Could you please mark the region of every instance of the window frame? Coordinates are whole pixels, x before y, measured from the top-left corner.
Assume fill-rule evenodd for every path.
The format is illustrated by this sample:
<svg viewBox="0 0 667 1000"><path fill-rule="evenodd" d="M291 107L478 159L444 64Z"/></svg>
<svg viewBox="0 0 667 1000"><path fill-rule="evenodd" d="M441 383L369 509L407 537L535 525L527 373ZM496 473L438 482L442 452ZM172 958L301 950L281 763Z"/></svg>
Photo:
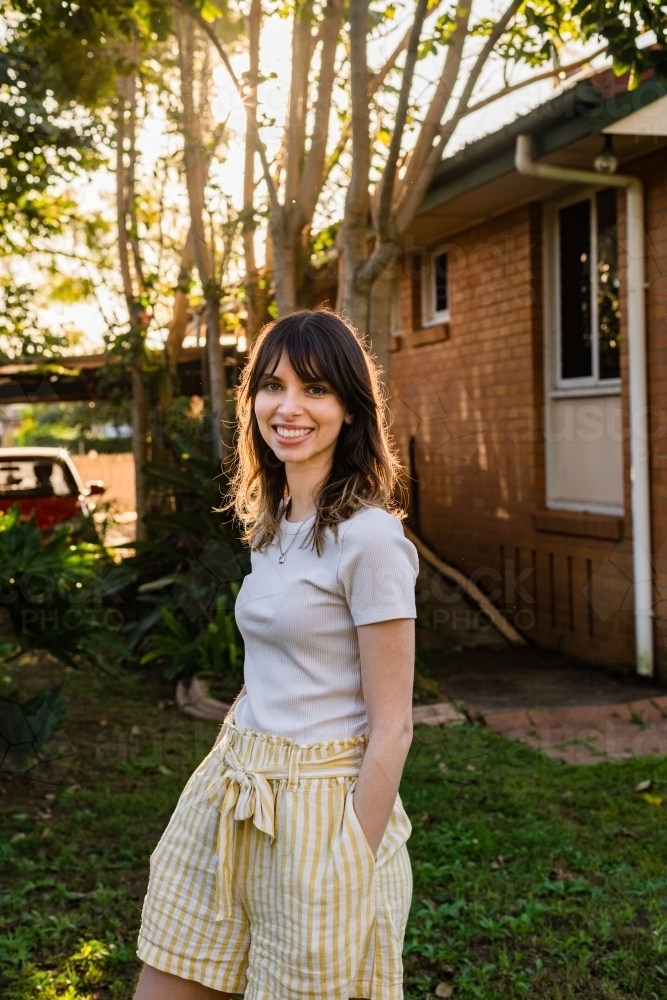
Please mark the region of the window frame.
<svg viewBox="0 0 667 1000"><path fill-rule="evenodd" d="M622 378L593 381L592 377L564 380L560 378L561 364L560 312L559 215L560 209L588 198L594 200L597 193L604 185L587 187L583 186L563 197L542 202L542 231L543 347L544 435L545 509L619 517L625 516L625 502L607 502L562 498L557 489L556 459L551 442L555 442L553 423L553 405L556 401L570 398L574 400L601 397L619 397L622 393ZM598 351L597 328L597 303L595 300L595 350ZM625 457L620 443L621 453L621 467L625 483ZM595 283L591 282L591 296L597 299ZM597 245L593 262L597 273ZM597 244L597 228L593 237Z"/></svg>
<svg viewBox="0 0 667 1000"><path fill-rule="evenodd" d="M561 199L550 202L547 223L547 263L550 291L547 303L548 315L552 321L549 349L549 393L551 397L616 395L621 393L622 377L600 379L598 287L598 256L597 193L605 188L596 186L583 188ZM573 378L561 378L562 345L561 314L560 235L559 210L586 200L590 203L590 215L591 279L590 284L592 375Z"/></svg>
<svg viewBox="0 0 667 1000"><path fill-rule="evenodd" d="M429 255L427 268L422 269L421 282L421 320L423 329L442 325L450 322L451 310L450 306L451 296L449 254L446 249L436 248ZM436 282L435 257L447 256L447 299L448 305L446 310L436 310L435 306L437 293Z"/></svg>

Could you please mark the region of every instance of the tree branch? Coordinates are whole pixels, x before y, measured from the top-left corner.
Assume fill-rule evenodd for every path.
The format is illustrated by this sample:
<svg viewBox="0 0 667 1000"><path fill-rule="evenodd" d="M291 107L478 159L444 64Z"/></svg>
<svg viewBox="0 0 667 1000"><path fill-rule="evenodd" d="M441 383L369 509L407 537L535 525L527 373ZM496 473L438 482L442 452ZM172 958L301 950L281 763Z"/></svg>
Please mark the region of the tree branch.
<svg viewBox="0 0 667 1000"><path fill-rule="evenodd" d="M281 210L266 154L266 150L261 138L257 123L252 121L248 114L242 89L227 55L215 32L213 26L205 20L199 12L180 0L176 0L177 4L184 13L195 21L211 40L227 71L243 103L251 139L254 141L259 156L272 210L276 215L280 214Z"/></svg>
<svg viewBox="0 0 667 1000"><path fill-rule="evenodd" d="M285 207L289 214L296 203L305 149L309 78L312 32L311 33L312 0L304 0L303 3L295 5L292 40L291 74L288 113L286 128L285 187Z"/></svg>
<svg viewBox="0 0 667 1000"><path fill-rule="evenodd" d="M194 20L187 18L178 18L177 27L178 50L181 86L181 102L183 111L184 159L192 232L194 259L204 291L213 277L213 261L206 237L204 220L205 204L204 198L205 174L201 136L199 132L199 122L194 102L194 70L195 24Z"/></svg>
<svg viewBox="0 0 667 1000"><path fill-rule="evenodd" d="M136 142L137 86L137 75L135 71L128 79L130 83L128 88L129 110L129 118L128 127L129 141L127 179L127 195L126 210L129 214L130 222L129 237L134 267L139 293L144 294L146 289L141 252L138 236L138 221L136 209L136 196L135 173L137 155Z"/></svg>
<svg viewBox="0 0 667 1000"><path fill-rule="evenodd" d="M405 173L396 193L394 213L395 219L400 215L402 202L410 197L413 187L422 174L424 166L439 130L439 126L459 76L463 52L467 36L472 4L456 7L455 24L450 39L441 75L425 116L414 147L408 155Z"/></svg>
<svg viewBox="0 0 667 1000"><path fill-rule="evenodd" d="M528 78L515 84L509 85L476 103L467 107L464 113L461 117L465 117L481 109L491 103L525 87L561 74L585 65L606 51L608 45L604 45L589 56L564 66L559 64L550 70Z"/></svg>
<svg viewBox="0 0 667 1000"><path fill-rule="evenodd" d="M317 98L315 103L313 129L310 146L306 159L297 195L297 205L302 224L310 224L325 178L325 164L333 88L335 80L335 58L343 15L344 4L343 0L328 0L319 32L322 43Z"/></svg>
<svg viewBox="0 0 667 1000"><path fill-rule="evenodd" d="M380 88L388 75L395 66L401 54L408 46L413 29L412 26L407 29L405 33L385 62L381 69L370 78L368 86L368 97L370 98L374 96Z"/></svg>
<svg viewBox="0 0 667 1000"><path fill-rule="evenodd" d="M389 151L380 186L377 228L380 242L391 239L390 226L391 212L398 158L399 158L409 104L409 100L418 54L420 38L429 0L418 0L410 35L399 97Z"/></svg>
<svg viewBox="0 0 667 1000"><path fill-rule="evenodd" d="M350 0L350 54L351 72L350 76L352 120L351 124L352 142L352 167L346 202L346 217L366 226L368 214L369 198L368 186L369 182L370 152L368 85L368 75L366 41L368 9L368 0Z"/></svg>
<svg viewBox="0 0 667 1000"><path fill-rule="evenodd" d="M127 212L127 183L124 150L127 128L125 117L126 113L128 77L119 77L117 86L118 100L118 110L116 118L116 145L117 151L116 174L116 206L119 260L124 296L129 310L134 300L134 288L130 265L128 247Z"/></svg>
<svg viewBox="0 0 667 1000"><path fill-rule="evenodd" d="M513 0L493 27L468 76L454 113L444 126L439 123L436 130L429 137L429 146L423 150L424 155L421 164L415 164L415 169L411 172L409 166L407 174L411 173L410 184L406 173L405 192L403 202L397 214L397 227L400 233L409 225L430 184L445 147L459 121L463 116L480 74L492 52L523 0Z"/></svg>

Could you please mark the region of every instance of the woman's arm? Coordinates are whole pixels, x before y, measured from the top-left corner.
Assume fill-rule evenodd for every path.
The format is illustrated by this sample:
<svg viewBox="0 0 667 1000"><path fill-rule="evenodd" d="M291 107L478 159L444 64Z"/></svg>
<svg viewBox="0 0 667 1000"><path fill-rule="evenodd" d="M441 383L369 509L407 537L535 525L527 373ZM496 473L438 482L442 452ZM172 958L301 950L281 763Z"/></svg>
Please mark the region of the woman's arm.
<svg viewBox="0 0 667 1000"><path fill-rule="evenodd" d="M358 627L363 692L369 726L369 743L361 766L354 793L355 811L372 852L376 855L388 824L394 805L404 765L412 740L412 700L414 676L415 623L413 618L403 618Z"/></svg>
<svg viewBox="0 0 667 1000"><path fill-rule="evenodd" d="M224 735L227 730L227 727L224 723L216 740L214 744L214 749L220 743ZM242 688L231 706L230 711L232 710L244 694L246 691L245 682Z"/></svg>

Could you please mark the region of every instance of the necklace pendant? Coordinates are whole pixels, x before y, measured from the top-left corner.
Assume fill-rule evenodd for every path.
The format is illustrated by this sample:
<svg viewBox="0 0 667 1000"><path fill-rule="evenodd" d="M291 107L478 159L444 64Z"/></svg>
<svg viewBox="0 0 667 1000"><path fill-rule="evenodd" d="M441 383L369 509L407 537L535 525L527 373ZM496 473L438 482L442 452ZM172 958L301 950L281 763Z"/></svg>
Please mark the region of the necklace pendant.
<svg viewBox="0 0 667 1000"><path fill-rule="evenodd" d="M278 559L279 564L283 564L285 560L286 554L281 554L279 557L279 561Z"/></svg>

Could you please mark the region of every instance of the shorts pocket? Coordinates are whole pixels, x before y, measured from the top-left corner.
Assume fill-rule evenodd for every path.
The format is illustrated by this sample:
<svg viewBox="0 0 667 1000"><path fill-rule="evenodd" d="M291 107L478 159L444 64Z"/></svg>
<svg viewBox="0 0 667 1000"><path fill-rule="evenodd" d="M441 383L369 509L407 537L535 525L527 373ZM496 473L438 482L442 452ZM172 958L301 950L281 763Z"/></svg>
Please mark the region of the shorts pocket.
<svg viewBox="0 0 667 1000"><path fill-rule="evenodd" d="M345 808L346 817L351 827L355 839L359 844L374 867L377 863L356 813L354 805L354 784L348 791Z"/></svg>

